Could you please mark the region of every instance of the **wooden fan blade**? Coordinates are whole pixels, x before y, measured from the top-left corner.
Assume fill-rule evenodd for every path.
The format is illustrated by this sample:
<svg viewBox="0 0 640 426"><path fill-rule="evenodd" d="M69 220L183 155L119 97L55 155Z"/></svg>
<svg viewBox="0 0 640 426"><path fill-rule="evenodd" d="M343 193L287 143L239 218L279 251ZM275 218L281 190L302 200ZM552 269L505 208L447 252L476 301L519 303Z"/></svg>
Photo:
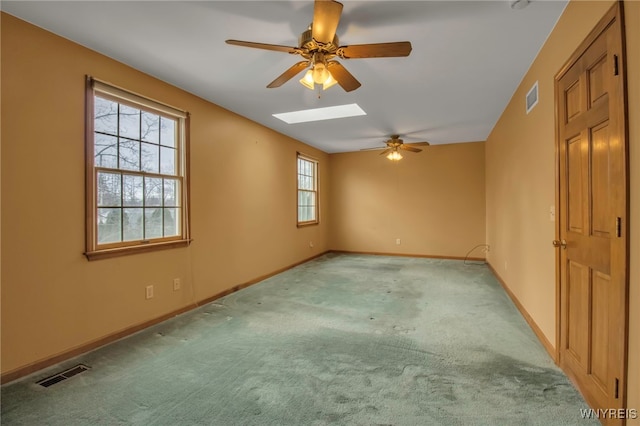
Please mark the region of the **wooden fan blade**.
<svg viewBox="0 0 640 426"><path fill-rule="evenodd" d="M312 38L318 42L324 44L333 42L339 22L343 6L341 3L331 0L316 0L314 6L314 13L312 27Z"/></svg>
<svg viewBox="0 0 640 426"><path fill-rule="evenodd" d="M401 149L412 152L421 152L422 150L423 149L413 147L408 145L402 144L398 147Z"/></svg>
<svg viewBox="0 0 640 426"><path fill-rule="evenodd" d="M385 155L393 151L395 149L391 148L388 148L386 149L379 154L380 155Z"/></svg>
<svg viewBox="0 0 640 426"><path fill-rule="evenodd" d="M280 86L285 83L306 68L310 65L310 61L302 61L295 64L278 77L267 86L267 88L275 88Z"/></svg>
<svg viewBox="0 0 640 426"><path fill-rule="evenodd" d="M359 150L361 151L366 151L377 150L388 149L388 147L376 147L372 148L365 148Z"/></svg>
<svg viewBox="0 0 640 426"><path fill-rule="evenodd" d="M413 142L406 145L413 146L430 146L430 143L426 141L422 142Z"/></svg>
<svg viewBox="0 0 640 426"><path fill-rule="evenodd" d="M373 44L366 44L346 46L340 47L339 51L339 55L345 59L354 58L396 57L405 57L409 55L412 49L411 43L407 40L402 42L383 43Z"/></svg>
<svg viewBox="0 0 640 426"><path fill-rule="evenodd" d="M252 42L236 40L226 40L227 44L260 49L290 53L292 54L299 53L299 48L292 47L286 46Z"/></svg>
<svg viewBox="0 0 640 426"><path fill-rule="evenodd" d="M332 76L345 91L349 92L356 89L362 85L346 68L336 61L330 61L327 65L327 67Z"/></svg>

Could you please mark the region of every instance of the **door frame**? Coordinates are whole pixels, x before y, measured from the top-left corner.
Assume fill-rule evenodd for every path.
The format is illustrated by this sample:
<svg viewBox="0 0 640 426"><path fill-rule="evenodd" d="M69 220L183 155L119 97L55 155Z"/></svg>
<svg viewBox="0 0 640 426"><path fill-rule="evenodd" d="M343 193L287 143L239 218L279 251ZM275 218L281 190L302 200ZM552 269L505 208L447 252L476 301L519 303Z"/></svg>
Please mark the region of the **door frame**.
<svg viewBox="0 0 640 426"><path fill-rule="evenodd" d="M622 374L619 392L622 407L627 408L628 349L629 329L629 244L630 192L628 126L628 91L626 79L626 50L623 0L617 0L603 16L561 68L554 77L555 131L555 167L556 187L555 202L556 208L555 239L560 240L561 228L564 224L560 195L560 132L561 111L559 111L559 97L558 82L600 35L606 29L614 22L618 21L619 36L621 41L621 49L618 61L618 69L620 81L622 98L620 102L622 108L621 115L618 117L624 168L624 196L625 204L621 228L621 235L625 247L624 260L625 264L624 271L624 338L622 350ZM556 249L555 259L556 299L556 323L555 362L562 367L561 358L562 309L561 290L562 265L560 249ZM572 376L569 377L584 395L578 384Z"/></svg>

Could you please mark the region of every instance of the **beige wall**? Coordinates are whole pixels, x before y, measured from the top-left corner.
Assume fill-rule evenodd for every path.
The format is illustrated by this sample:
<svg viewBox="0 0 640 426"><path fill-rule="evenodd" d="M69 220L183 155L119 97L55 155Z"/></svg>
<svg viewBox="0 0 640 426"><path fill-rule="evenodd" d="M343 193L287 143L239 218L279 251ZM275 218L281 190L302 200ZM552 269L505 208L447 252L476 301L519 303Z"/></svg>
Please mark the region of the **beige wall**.
<svg viewBox="0 0 640 426"><path fill-rule="evenodd" d="M296 228L296 150L305 152L320 159L320 186L327 187L328 155L268 129L103 56L2 13L2 194L2 370L3 374L171 312L328 250L327 219L316 227ZM84 246L84 76L86 73L191 112L191 155L192 243L191 247L90 262L82 255ZM145 301L145 285L155 285L155 298ZM183 289L174 293L171 283L176 276L183 279ZM321 198L325 220L328 202Z"/></svg>
<svg viewBox="0 0 640 426"><path fill-rule="evenodd" d="M594 2L572 1L569 5L523 80L486 142L486 167L487 241L491 246L489 261L537 324L551 344L555 347L555 252L551 245L555 232L555 224L549 220L549 207L555 204L554 140L554 76L613 3L609 2ZM640 409L640 315L637 308L640 304L640 263L636 261L640 256L640 225L635 221L640 215L640 123L637 119L640 114L640 2L625 1L628 64L631 190L631 222L630 329L628 407ZM524 96L535 81L539 82L539 104L529 115L525 115Z"/></svg>
<svg viewBox="0 0 640 426"><path fill-rule="evenodd" d="M330 233L330 245L332 249L352 251L462 257L475 246L485 243L484 142L422 147L424 151L418 154L406 153L400 162L391 162L374 151L335 154L331 154ZM475 250L471 256L484 257L482 250ZM399 237L401 245L395 243Z"/></svg>

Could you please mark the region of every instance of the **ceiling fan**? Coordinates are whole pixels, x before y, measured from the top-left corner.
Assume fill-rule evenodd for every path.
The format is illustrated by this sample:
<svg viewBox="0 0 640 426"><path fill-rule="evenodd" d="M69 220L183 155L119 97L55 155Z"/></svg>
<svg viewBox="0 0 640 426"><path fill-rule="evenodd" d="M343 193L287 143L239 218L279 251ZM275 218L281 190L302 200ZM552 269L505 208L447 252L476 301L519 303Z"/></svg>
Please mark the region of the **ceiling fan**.
<svg viewBox="0 0 640 426"><path fill-rule="evenodd" d="M320 84L325 90L337 83L347 92L357 89L361 84L341 63L332 59L336 57L343 59L385 57L405 57L409 55L412 49L411 43L407 41L397 42L340 46L336 32L342 12L343 5L337 1L329 0L315 0L313 20L309 28L299 36L299 47L293 47L236 40L226 40L227 44L289 53L302 56L305 60L295 64L269 84L266 88L275 88L282 85L306 68L311 67L300 82L308 88L313 90L316 84Z"/></svg>
<svg viewBox="0 0 640 426"><path fill-rule="evenodd" d="M391 135L390 139L385 140L386 148L367 148L361 150L375 150L384 149L379 155L385 155L386 153L388 159L392 161L398 161L403 158L399 151L403 150L416 153L423 151L421 149L416 146L428 146L431 144L428 142L418 142L410 144L405 144L402 139L400 139L399 135Z"/></svg>

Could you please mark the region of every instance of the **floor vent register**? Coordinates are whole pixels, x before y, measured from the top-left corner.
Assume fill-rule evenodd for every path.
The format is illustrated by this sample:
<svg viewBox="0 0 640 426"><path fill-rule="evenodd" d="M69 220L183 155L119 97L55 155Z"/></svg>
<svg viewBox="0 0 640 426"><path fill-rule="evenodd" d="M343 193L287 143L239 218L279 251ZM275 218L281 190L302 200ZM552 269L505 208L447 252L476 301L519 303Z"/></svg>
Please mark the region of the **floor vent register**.
<svg viewBox="0 0 640 426"><path fill-rule="evenodd" d="M90 369L87 365L79 364L64 371L48 377L35 383L44 387L49 387L74 376Z"/></svg>

